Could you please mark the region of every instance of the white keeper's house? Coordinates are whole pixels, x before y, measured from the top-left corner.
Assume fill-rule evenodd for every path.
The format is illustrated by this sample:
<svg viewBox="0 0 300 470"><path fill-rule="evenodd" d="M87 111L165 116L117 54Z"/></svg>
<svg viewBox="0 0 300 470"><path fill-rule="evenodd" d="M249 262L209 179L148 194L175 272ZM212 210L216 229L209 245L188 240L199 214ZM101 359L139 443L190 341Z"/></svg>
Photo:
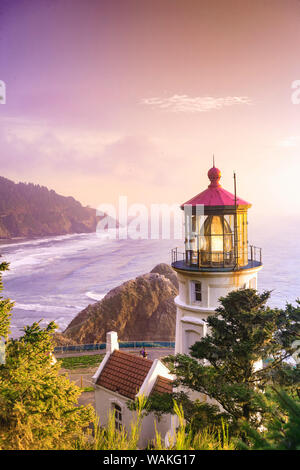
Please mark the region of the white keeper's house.
<svg viewBox="0 0 300 470"><path fill-rule="evenodd" d="M218 299L239 288L257 288L257 274L262 268L262 260L261 249L248 244L248 230L247 213L251 204L226 190L220 185L221 171L214 166L207 172L210 183L207 189L203 191L182 205L185 221L185 246L181 253L177 248L172 251L172 267L176 271L179 283L179 295L174 299L177 307L176 326L175 353L189 354L189 348L207 334L207 317L214 313L219 304ZM107 353L94 378L95 387L96 411L102 424L106 424L108 409L115 409L116 423L128 428L133 415L126 406L126 401L144 392L146 396L155 391L171 393L172 389L172 377L167 369L159 360L151 361L118 350L117 333L109 332L107 340ZM141 446L154 437L154 416L150 415L143 420ZM174 428L174 421L169 414L158 425L158 430L163 437ZM191 394L193 398L207 399L207 397Z"/></svg>
<svg viewBox="0 0 300 470"><path fill-rule="evenodd" d="M127 401L133 401L140 395L148 396L152 393L172 393L172 382L173 378L170 374L166 366L156 358L154 361L119 350L118 338L116 332L108 332L106 340L106 354L97 371L93 378L95 393L96 412L100 420L101 425L105 425L108 420L108 414L110 410L115 412L115 423L117 428L123 426L129 431L131 422L135 420L136 412L129 410L127 406ZM164 438L170 429L171 421L171 415L164 416L158 421L152 413L143 419L139 446L142 448L146 447L149 441L155 437L155 420L157 430Z"/></svg>

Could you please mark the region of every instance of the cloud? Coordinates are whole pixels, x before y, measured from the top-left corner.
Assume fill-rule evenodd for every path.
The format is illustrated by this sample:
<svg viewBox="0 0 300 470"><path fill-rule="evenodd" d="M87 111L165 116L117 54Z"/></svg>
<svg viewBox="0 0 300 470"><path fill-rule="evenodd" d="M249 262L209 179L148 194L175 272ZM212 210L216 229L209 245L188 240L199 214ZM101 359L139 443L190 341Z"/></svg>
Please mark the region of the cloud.
<svg viewBox="0 0 300 470"><path fill-rule="evenodd" d="M162 179L168 180L172 179L170 175L170 166L176 158L165 153L158 142L154 139L144 135L125 135L100 132L96 130L80 130L73 128L64 128L51 126L37 122L17 120L3 120L0 129L0 140L2 149L0 155L0 165L11 173L20 173L20 180L29 180L32 174L43 171L49 174L66 174L70 177L77 175L93 176L98 175L100 182L109 177L116 181L129 182L143 181L156 185L160 184Z"/></svg>
<svg viewBox="0 0 300 470"><path fill-rule="evenodd" d="M163 111L177 113L195 113L206 112L212 110L218 110L228 106L243 104L251 105L251 99L246 96L237 96L217 97L205 96L191 97L187 95L175 95L165 98L160 97L144 98L140 101L140 104L152 107L154 109L158 108Z"/></svg>
<svg viewBox="0 0 300 470"><path fill-rule="evenodd" d="M16 120L2 119L0 130L0 138L1 146L0 163L2 168L25 175L33 170L57 171L57 170L69 172L75 169L82 171L85 167L85 162L101 154L108 144L120 137L109 135L103 135L99 132L94 131L84 131L80 132L76 129L66 129L28 120Z"/></svg>

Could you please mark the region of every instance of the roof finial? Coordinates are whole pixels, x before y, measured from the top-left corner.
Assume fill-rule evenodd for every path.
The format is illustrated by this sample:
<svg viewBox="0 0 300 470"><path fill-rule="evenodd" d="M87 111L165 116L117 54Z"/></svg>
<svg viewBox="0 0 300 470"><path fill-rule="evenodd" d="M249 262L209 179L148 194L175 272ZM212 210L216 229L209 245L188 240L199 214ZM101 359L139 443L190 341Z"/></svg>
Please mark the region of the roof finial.
<svg viewBox="0 0 300 470"><path fill-rule="evenodd" d="M215 158L213 153L213 167L215 167Z"/></svg>
<svg viewBox="0 0 300 470"><path fill-rule="evenodd" d="M210 187L219 187L220 185L219 181L221 177L221 171L217 168L214 165L208 172L208 178L210 179L211 183L209 186Z"/></svg>

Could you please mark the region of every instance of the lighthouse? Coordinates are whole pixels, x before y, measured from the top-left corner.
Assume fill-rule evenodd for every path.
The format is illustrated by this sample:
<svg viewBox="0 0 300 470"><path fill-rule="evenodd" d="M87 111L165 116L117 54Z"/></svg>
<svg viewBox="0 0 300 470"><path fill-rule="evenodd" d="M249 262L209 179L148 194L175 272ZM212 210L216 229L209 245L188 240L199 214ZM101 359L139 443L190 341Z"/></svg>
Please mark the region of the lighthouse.
<svg viewBox="0 0 300 470"><path fill-rule="evenodd" d="M208 172L209 184L208 188L180 206L184 210L185 224L185 246L183 252L179 252L177 248L172 250L172 266L177 273L179 284L179 294L175 299L177 309L176 322L175 354L189 354L189 348L207 334L207 317L214 313L219 304L219 298L227 295L230 291L242 288L250 288L257 289L257 274L262 268L262 256L261 249L248 243L248 230L247 213L252 204L236 196L236 188L233 194L224 189L220 184L221 174L220 170L214 166Z"/></svg>

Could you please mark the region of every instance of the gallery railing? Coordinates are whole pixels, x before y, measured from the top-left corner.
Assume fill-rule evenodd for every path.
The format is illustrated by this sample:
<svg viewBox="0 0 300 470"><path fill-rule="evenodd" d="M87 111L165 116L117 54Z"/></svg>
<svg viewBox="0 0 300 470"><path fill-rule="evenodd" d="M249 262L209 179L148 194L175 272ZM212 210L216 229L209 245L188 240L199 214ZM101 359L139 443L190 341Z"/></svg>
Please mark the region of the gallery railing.
<svg viewBox="0 0 300 470"><path fill-rule="evenodd" d="M175 268L177 262L179 267L179 265L194 267L230 267L234 268L237 264L234 250L228 252L224 251L213 251L211 252L203 250L187 250L184 252L179 252L177 248L171 250L171 261ZM248 265L246 266L253 267L262 264L262 249L251 244L248 248Z"/></svg>

